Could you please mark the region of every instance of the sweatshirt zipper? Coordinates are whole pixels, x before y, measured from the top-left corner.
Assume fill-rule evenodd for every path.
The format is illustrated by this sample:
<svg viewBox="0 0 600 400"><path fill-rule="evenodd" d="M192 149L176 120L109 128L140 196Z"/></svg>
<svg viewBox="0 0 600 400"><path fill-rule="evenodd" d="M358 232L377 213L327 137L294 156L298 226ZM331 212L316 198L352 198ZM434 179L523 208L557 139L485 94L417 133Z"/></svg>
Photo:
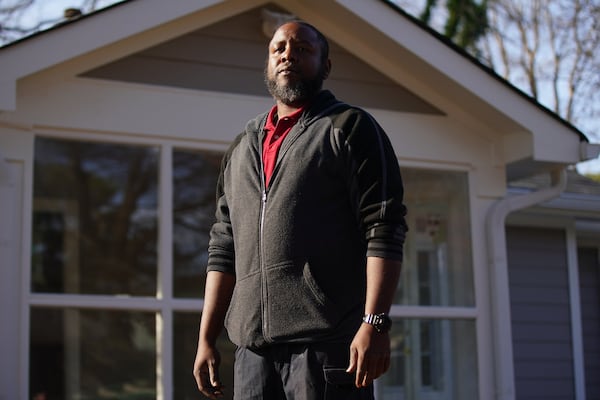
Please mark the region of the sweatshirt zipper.
<svg viewBox="0 0 600 400"><path fill-rule="evenodd" d="M264 238L263 234L264 228L266 206L268 191L266 185L264 169L264 161L262 155L262 143L263 137L260 143L259 150L262 195L261 196L261 208L259 234L259 257L261 276L261 296L262 330L264 341L271 344L272 340L269 334L268 317L268 291L267 276L264 261ZM280 148L280 153L277 157L276 163L271 178L272 183L279 167L280 161L296 139L305 129L305 124L302 118L299 122L300 126L294 136L287 142L285 147Z"/></svg>
<svg viewBox="0 0 600 400"><path fill-rule="evenodd" d="M263 236L267 196L267 192L264 169L264 163L262 155L262 140L265 138L261 136L258 148L259 148L259 153L261 181L261 205L259 223L259 262L261 281L261 319L262 317L261 326L264 340L267 342L271 341L268 336L268 309L267 305L268 299L268 288L264 260L264 240Z"/></svg>
<svg viewBox="0 0 600 400"><path fill-rule="evenodd" d="M259 222L259 262L261 278L261 303L262 331L265 342L272 343L272 339L269 334L268 317L268 289L266 271L264 260L264 229L266 205L268 194L268 190L266 186L264 170L264 163L262 155L264 135L259 135L259 141L258 145L260 165L261 185L261 206ZM280 148L280 155L277 156L277 160L271 178L272 183L279 168L281 161L293 143L306 128L309 123L303 114L298 122L298 126L294 135L284 141L285 147ZM314 117L311 121L329 113L336 108L344 105L345 103L338 102L330 106ZM260 131L264 133L265 120L263 120L260 127Z"/></svg>
<svg viewBox="0 0 600 400"><path fill-rule="evenodd" d="M267 325L268 317L268 309L267 305L268 299L268 293L267 280L264 262L264 240L263 235L265 215L267 196L267 192L264 188L264 172L263 175L263 189L261 199L261 209L259 235L259 258L261 274L261 295L262 329L264 338L266 342L270 342L268 335L268 323Z"/></svg>

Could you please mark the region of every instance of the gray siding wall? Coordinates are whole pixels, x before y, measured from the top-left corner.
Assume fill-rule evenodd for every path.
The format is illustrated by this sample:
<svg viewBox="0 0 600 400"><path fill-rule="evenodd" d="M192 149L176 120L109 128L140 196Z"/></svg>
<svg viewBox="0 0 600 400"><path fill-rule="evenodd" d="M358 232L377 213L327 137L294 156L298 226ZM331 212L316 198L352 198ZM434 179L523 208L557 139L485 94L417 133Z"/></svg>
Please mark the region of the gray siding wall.
<svg viewBox="0 0 600 400"><path fill-rule="evenodd" d="M263 81L263 73L269 40L262 32L262 6L219 22L99 67L81 74L85 77L221 92L269 96ZM339 99L359 106L400 111L441 115L440 111L414 93L382 74L350 52L330 40L330 55L333 65L331 74L324 84L324 88L332 90Z"/></svg>
<svg viewBox="0 0 600 400"><path fill-rule="evenodd" d="M574 386L567 263L565 234L563 230L509 227L507 231L507 246L515 371L516 393L516 400L567 400L574 399Z"/></svg>
<svg viewBox="0 0 600 400"><path fill-rule="evenodd" d="M598 257L598 248L579 248L578 253L580 290L584 357L586 400L600 400L600 267Z"/></svg>

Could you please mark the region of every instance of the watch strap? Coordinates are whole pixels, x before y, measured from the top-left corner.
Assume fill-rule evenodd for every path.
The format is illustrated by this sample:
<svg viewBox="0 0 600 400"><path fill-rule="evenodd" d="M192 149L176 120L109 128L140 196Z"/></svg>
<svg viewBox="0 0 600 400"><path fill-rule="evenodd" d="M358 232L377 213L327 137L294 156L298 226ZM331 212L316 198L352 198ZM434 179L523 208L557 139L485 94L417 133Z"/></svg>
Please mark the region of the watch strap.
<svg viewBox="0 0 600 400"><path fill-rule="evenodd" d="M391 320L388 315L384 313L378 314L365 314L363 317L363 322L371 325L379 332L386 332L390 330L391 326Z"/></svg>

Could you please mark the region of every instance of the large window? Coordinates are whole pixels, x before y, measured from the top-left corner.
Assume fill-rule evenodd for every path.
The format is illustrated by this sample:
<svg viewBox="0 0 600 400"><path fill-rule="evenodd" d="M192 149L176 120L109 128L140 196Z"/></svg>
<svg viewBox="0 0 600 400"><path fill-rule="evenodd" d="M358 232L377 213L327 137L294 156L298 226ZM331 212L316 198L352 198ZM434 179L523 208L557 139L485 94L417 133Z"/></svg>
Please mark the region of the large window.
<svg viewBox="0 0 600 400"><path fill-rule="evenodd" d="M470 320L424 319L395 318L391 334L392 352L390 370L378 380L376 387L377 400L416 400L477 399L477 364L475 348L475 322Z"/></svg>
<svg viewBox="0 0 600 400"><path fill-rule="evenodd" d="M405 188L405 200L408 210L409 231L405 248L403 269L392 312L395 318L392 334L392 368L377 383L377 399L402 400L445 400L474 399L478 397L476 350L474 310L474 292L470 235L469 200L466 173L403 168L402 172ZM462 314L454 312L457 308L465 310ZM449 320L446 316L451 314L455 317Z"/></svg>
<svg viewBox="0 0 600 400"><path fill-rule="evenodd" d="M469 201L466 173L443 171L435 171L405 168L402 172L405 185L405 199L408 209L409 234L405 250L404 270L396 299L397 304L428 306L474 306L474 296L470 234Z"/></svg>
<svg viewBox="0 0 600 400"><path fill-rule="evenodd" d="M30 368L30 378L31 398L39 399L156 399L156 327L154 313L146 312L101 310L70 308L36 308L31 309L30 339L31 343Z"/></svg>
<svg viewBox="0 0 600 400"><path fill-rule="evenodd" d="M35 150L32 281L32 292L154 296L157 288L157 229L158 149L154 147L131 146L38 139Z"/></svg>
<svg viewBox="0 0 600 400"><path fill-rule="evenodd" d="M186 298L201 298L203 294L204 282L204 270L208 257L208 235L214 219L215 207L215 191L221 157L220 153L197 152L178 150L173 152L173 241L174 283L173 292L176 297Z"/></svg>
<svg viewBox="0 0 600 400"><path fill-rule="evenodd" d="M216 150L193 150L188 142L180 147L167 142L143 143L113 143L40 137L36 139L33 190L32 238L29 304L29 398L50 399L200 399L191 374L201 310L209 230L214 217L216 180L224 147ZM477 397L474 316L449 313L453 308L468 309L474 307L469 225L467 175L461 172L445 172L403 168L410 229L405 251L404 269L392 313L394 317L392 368L376 385L377 399L460 399ZM223 358L222 376L231 396L233 348L224 334L220 340Z"/></svg>

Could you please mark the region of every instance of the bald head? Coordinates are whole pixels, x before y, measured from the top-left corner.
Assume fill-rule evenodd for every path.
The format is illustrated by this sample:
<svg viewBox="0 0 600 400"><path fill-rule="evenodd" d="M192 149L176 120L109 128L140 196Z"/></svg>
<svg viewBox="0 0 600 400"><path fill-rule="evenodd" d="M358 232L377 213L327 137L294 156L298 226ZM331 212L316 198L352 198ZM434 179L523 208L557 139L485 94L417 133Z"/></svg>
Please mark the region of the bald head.
<svg viewBox="0 0 600 400"><path fill-rule="evenodd" d="M329 59L329 45L328 41L324 35L315 27L307 22L301 21L290 21L280 25L276 30L273 36L277 33L277 31L287 25L292 24L311 30L314 33L315 37L319 44L321 49L321 58L323 62Z"/></svg>

